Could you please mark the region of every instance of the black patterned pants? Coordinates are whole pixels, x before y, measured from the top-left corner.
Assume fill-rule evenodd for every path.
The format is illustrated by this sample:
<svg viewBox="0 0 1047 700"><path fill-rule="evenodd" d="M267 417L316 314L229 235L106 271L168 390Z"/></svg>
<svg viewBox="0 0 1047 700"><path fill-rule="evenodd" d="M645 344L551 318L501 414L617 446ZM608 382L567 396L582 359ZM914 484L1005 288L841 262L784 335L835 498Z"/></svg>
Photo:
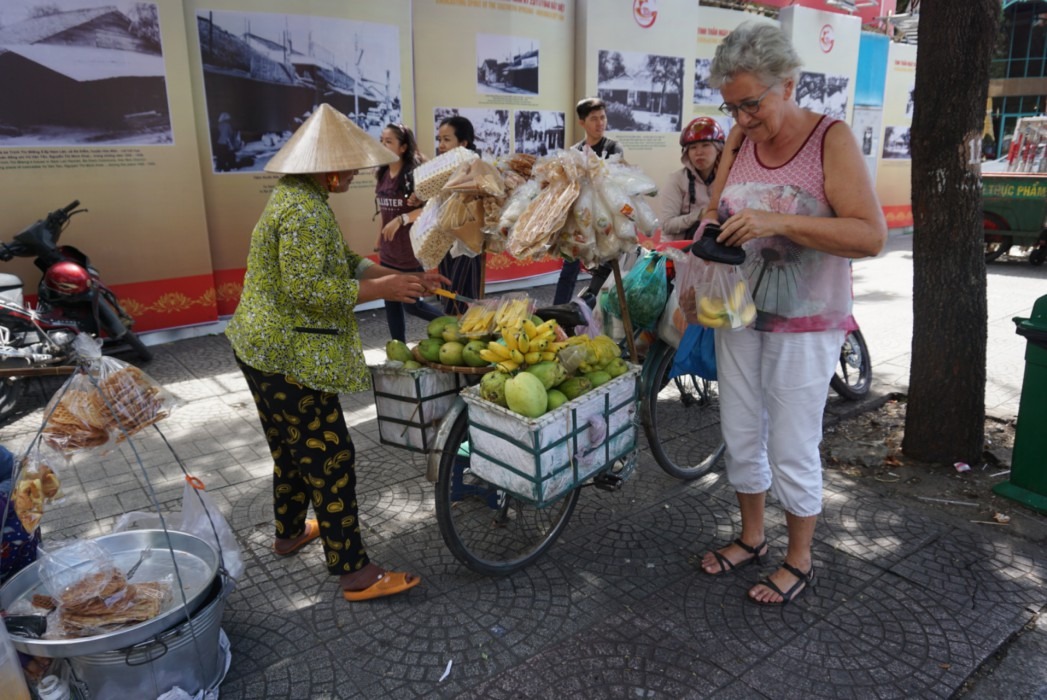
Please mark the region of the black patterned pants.
<svg viewBox="0 0 1047 700"><path fill-rule="evenodd" d="M362 543L355 489L355 451L337 395L303 386L291 376L257 370L236 358L250 388L274 463L273 489L276 536L280 538L295 538L303 533L309 502L317 516L328 572L337 575L357 571L370 562Z"/></svg>

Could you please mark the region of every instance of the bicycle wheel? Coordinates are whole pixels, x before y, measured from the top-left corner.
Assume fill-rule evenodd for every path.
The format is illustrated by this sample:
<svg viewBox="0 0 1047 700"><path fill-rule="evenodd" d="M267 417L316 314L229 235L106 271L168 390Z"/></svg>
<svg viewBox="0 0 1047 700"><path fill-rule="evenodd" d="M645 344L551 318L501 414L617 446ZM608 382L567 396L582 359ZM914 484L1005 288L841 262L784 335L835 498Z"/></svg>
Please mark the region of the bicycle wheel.
<svg viewBox="0 0 1047 700"><path fill-rule="evenodd" d="M848 333L841 348L840 359L837 369L830 383L833 390L842 397L848 400L858 400L868 394L871 386L872 372L871 363L867 347L861 331L857 329Z"/></svg>
<svg viewBox="0 0 1047 700"><path fill-rule="evenodd" d="M693 480L709 472L721 458L725 450L720 429L719 407L715 391L715 383L693 375L682 375L669 380L669 376L676 350L666 345L662 352L649 351L648 359L657 363L650 371L642 389L643 401L641 416L652 454L660 467L670 475L683 480Z"/></svg>
<svg viewBox="0 0 1047 700"><path fill-rule="evenodd" d="M489 575L507 575L524 567L542 555L563 532L580 495L580 489L576 488L559 500L543 508L538 508L507 493L474 474L469 469L468 413L464 409L456 418L442 451L436 485L436 515L442 537L455 557L473 571Z"/></svg>

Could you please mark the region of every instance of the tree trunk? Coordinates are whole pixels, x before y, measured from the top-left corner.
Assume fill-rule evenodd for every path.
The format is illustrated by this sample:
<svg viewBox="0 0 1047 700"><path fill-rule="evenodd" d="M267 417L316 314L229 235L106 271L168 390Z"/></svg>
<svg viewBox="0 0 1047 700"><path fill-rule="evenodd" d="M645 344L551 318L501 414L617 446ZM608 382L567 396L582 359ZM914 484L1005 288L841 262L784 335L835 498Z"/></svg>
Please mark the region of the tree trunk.
<svg viewBox="0 0 1047 700"><path fill-rule="evenodd" d="M980 151L990 60L1001 8L999 0L924 0L920 5L919 39L915 89L915 111L911 130L914 278L912 359L903 453L921 461L981 463L984 444L987 317L986 282L981 207Z"/></svg>

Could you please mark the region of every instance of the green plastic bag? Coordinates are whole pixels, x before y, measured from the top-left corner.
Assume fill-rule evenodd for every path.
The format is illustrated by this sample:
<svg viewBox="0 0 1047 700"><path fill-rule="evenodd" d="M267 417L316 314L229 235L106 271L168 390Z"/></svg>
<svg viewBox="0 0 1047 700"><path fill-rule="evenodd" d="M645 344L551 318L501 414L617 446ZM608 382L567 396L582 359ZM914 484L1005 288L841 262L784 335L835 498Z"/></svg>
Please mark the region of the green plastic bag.
<svg viewBox="0 0 1047 700"><path fill-rule="evenodd" d="M633 329L654 330L668 299L668 289L665 257L652 251L648 251L636 263L623 279L623 290ZM618 296L613 285L605 296L601 300L603 312L622 318Z"/></svg>

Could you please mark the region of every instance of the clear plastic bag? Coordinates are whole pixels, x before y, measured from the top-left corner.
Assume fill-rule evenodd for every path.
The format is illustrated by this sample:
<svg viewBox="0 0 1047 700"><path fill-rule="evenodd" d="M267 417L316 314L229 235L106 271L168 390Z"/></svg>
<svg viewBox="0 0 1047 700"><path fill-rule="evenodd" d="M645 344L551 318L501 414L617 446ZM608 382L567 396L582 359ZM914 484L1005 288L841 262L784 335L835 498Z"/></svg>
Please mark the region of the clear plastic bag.
<svg viewBox="0 0 1047 700"><path fill-rule="evenodd" d="M467 338L477 338L489 335L495 330L495 317L499 303L498 299L484 299L468 305L467 309L458 322L458 334Z"/></svg>
<svg viewBox="0 0 1047 700"><path fill-rule="evenodd" d="M534 312L536 302L525 293L511 293L501 297L498 301L498 305L495 313L494 322L495 329L500 332L506 329L513 329L525 319L529 319Z"/></svg>
<svg viewBox="0 0 1047 700"><path fill-rule="evenodd" d="M757 311L746 279L737 267L699 260L691 256L684 271L680 272L680 305L689 323L697 323L708 328L738 329L750 325L755 319Z"/></svg>
<svg viewBox="0 0 1047 700"><path fill-rule="evenodd" d="M179 401L138 367L101 354L101 342L82 333L74 341L74 350L84 364L62 387L45 409L46 422L42 431L45 442L53 448L64 453L87 449L101 449L112 441L118 443L168 416L179 405Z"/></svg>
<svg viewBox="0 0 1047 700"><path fill-rule="evenodd" d="M205 540L219 551L223 567L228 575L235 581L243 574L244 566L241 549L231 527L213 499L206 491L202 481L192 476L186 476L180 513L167 515L162 523L159 514L138 511L126 513L117 520L111 532L120 532L138 529L162 529L165 522L168 529L192 534Z"/></svg>
<svg viewBox="0 0 1047 700"><path fill-rule="evenodd" d="M111 556L93 540L78 540L42 556L40 564L41 581L48 592L55 611L49 616L45 639L59 639L92 636L117 628L157 617L172 596L172 586L169 576L163 580L130 584L122 571L117 568Z"/></svg>
<svg viewBox="0 0 1047 700"><path fill-rule="evenodd" d="M45 504L59 504L64 498L56 468L59 461L63 461L58 455L37 444L20 461L17 480L11 490L11 504L26 533L32 534L38 526L45 510Z"/></svg>

